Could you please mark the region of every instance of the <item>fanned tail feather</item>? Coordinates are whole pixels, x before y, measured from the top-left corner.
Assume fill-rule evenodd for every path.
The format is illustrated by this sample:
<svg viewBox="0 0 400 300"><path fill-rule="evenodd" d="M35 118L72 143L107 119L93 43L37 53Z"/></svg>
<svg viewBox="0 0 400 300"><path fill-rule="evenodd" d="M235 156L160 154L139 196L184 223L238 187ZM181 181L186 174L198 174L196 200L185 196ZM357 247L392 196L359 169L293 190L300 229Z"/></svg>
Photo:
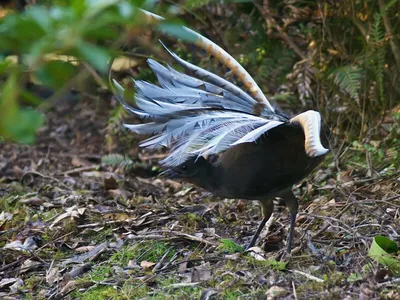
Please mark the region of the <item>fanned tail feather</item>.
<svg viewBox="0 0 400 300"><path fill-rule="evenodd" d="M248 109L249 105L242 99L235 101L231 98L224 98L224 89L185 75L185 85L182 80L175 80L181 74L176 71L174 78L166 73L171 71L152 61L154 73L165 79L162 87L141 81L135 81L136 90L135 99L136 108L129 106L123 99L123 88L115 82L118 97L126 109L143 118L150 120L151 122L143 124L124 125L129 129L141 134L154 134L154 136L142 142L140 146L150 148L167 147L172 149L169 156L160 163L169 167L178 165L190 158L220 153L239 141L250 132L265 127L264 133L269 129L284 123L288 119L284 119L280 121L272 120L250 114ZM208 91L203 89L208 84ZM175 83L182 84L180 88ZM271 124L269 128L264 125ZM211 93L212 91L220 94Z"/></svg>
<svg viewBox="0 0 400 300"><path fill-rule="evenodd" d="M266 110L272 113L276 112L257 84L247 71L227 52L215 43L196 32L184 26L181 28L193 37L193 41L195 45L204 50L210 55L214 56L221 64L230 69L233 74L239 79L250 93L252 98L258 102L261 107L261 110ZM164 18L148 11L142 10L144 14L149 20L151 22L159 22L165 19ZM211 81L215 75L207 71L204 74L203 70L198 73L201 77L207 77ZM197 67L190 64L184 61L178 61L180 63L187 63L183 65L195 71ZM179 60L179 57L174 56L175 59Z"/></svg>
<svg viewBox="0 0 400 300"><path fill-rule="evenodd" d="M213 54L217 53L219 57L234 71L239 72L245 80L251 79L246 86L253 92L251 96L230 82L210 72L185 61L169 50L163 45L170 54L180 65L194 73L196 77L181 73L168 66L166 67L151 59L148 60L149 65L157 77L160 87L145 81L134 81L136 90L134 108L124 101L124 89L114 80L115 94L125 109L147 121L145 124L124 124L127 128L140 134L152 134L153 136L142 142L140 146L150 148L167 147L171 149L170 155L160 162L165 166L170 167L177 166L192 157L197 157L220 153L233 146L244 143L252 143L270 130L285 123L299 123L304 130L305 136L305 151L310 156L324 155L328 149L323 148L320 142L320 135L321 120L318 112L309 111L290 119L276 112L264 96L259 95L260 90L248 73L228 54L219 47L207 39L185 27L190 32L198 38L198 43L209 46L208 50ZM164 18L144 11L149 17L159 20Z"/></svg>

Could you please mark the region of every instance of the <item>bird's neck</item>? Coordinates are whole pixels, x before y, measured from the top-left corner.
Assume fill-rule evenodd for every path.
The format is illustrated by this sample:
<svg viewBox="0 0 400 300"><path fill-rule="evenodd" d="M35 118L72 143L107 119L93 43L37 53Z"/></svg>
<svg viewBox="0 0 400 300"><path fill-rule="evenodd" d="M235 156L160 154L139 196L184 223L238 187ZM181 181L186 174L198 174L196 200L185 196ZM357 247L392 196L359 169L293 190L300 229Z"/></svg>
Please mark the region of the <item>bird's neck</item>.
<svg viewBox="0 0 400 300"><path fill-rule="evenodd" d="M197 185L215 194L217 194L217 192L220 188L224 174L223 173L223 168L217 164L209 163L208 163L206 167L202 169L202 174L200 175L200 179Z"/></svg>

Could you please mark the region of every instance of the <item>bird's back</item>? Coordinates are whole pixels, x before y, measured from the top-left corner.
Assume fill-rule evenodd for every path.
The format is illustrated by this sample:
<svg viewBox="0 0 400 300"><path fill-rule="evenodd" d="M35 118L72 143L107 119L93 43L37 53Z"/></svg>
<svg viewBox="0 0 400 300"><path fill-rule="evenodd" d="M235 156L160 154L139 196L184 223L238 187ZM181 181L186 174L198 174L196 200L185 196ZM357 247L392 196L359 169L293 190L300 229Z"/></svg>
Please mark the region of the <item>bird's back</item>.
<svg viewBox="0 0 400 300"><path fill-rule="evenodd" d="M216 173L215 179L218 183L218 188L214 193L222 197L249 199L256 199L260 200L277 194L281 191L288 188L305 177L323 160L323 156L313 157L308 156L304 150L304 135L303 131L300 127L289 124L285 124L277 127L271 130L259 138L256 143L247 143L238 145L229 149L221 155L219 159L215 164Z"/></svg>

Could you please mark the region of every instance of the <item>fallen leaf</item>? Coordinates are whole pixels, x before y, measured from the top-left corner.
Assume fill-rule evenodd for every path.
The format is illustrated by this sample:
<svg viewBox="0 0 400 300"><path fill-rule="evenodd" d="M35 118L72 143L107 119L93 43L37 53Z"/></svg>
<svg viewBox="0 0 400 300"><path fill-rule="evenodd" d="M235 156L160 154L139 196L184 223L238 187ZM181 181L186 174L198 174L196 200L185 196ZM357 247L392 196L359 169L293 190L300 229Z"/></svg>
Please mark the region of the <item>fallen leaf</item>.
<svg viewBox="0 0 400 300"><path fill-rule="evenodd" d="M57 282L61 279L61 274L60 276L59 269L57 267L53 267L55 268L52 268L46 272L46 281L50 286Z"/></svg>
<svg viewBox="0 0 400 300"><path fill-rule="evenodd" d="M96 247L94 246L83 246L81 247L75 248L74 251L78 253L83 253L88 252L94 249Z"/></svg>
<svg viewBox="0 0 400 300"><path fill-rule="evenodd" d="M45 202L45 200L36 196L33 197L19 200L20 203L28 205L32 205L39 206Z"/></svg>
<svg viewBox="0 0 400 300"><path fill-rule="evenodd" d="M84 214L86 210L86 208L80 208L75 205L74 206L67 208L65 213L62 214L57 217L49 227L50 228L54 227L54 226L62 220L69 217L72 218L76 218Z"/></svg>
<svg viewBox="0 0 400 300"><path fill-rule="evenodd" d="M24 272L35 270L39 265L40 267L41 263L30 259L26 259L28 260L24 261L20 268L20 273L26 273Z"/></svg>
<svg viewBox="0 0 400 300"><path fill-rule="evenodd" d="M203 291L200 297L200 300L207 300L212 299L210 298L218 294L218 292L216 290L212 289L207 289Z"/></svg>
<svg viewBox="0 0 400 300"><path fill-rule="evenodd" d="M104 183L104 188L107 190L114 190L118 188L118 184L116 180L113 176L109 174L105 176L103 181Z"/></svg>
<svg viewBox="0 0 400 300"><path fill-rule="evenodd" d="M0 289L2 289L7 287L13 284L17 281L17 278L5 278L0 281Z"/></svg>
<svg viewBox="0 0 400 300"><path fill-rule="evenodd" d="M23 243L19 240L14 241L6 244L3 248L4 249L10 249L20 251L32 251L36 249L37 249L37 245L33 237L29 237L25 239L24 243Z"/></svg>
<svg viewBox="0 0 400 300"><path fill-rule="evenodd" d="M269 288L267 292L266 291L267 299L273 299L282 296L286 294L286 290L284 288L277 286L271 286L273 287Z"/></svg>
<svg viewBox="0 0 400 300"><path fill-rule="evenodd" d="M17 293L20 288L24 285L24 283L22 279L18 278L15 283L10 286L9 288L12 293Z"/></svg>
<svg viewBox="0 0 400 300"><path fill-rule="evenodd" d="M154 266L156 264L153 262L145 261L145 260L141 262L140 265L143 269L148 269Z"/></svg>

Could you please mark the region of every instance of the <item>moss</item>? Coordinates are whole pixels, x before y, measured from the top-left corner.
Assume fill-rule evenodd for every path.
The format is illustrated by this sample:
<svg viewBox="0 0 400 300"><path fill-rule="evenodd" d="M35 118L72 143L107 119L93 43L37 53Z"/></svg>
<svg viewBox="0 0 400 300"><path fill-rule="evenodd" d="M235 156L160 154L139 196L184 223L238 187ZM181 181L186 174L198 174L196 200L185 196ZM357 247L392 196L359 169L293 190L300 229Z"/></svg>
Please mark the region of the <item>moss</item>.
<svg viewBox="0 0 400 300"><path fill-rule="evenodd" d="M118 252L111 256L110 261L116 263L121 266L126 266L130 260L134 259L140 261L146 260L147 261L155 262L159 261L164 254L169 250L170 250L166 258L172 258L175 251L171 250L169 244L162 242L147 241L142 243L137 243L133 245L122 247Z"/></svg>
<svg viewBox="0 0 400 300"><path fill-rule="evenodd" d="M104 242L114 235L111 227L108 228L104 228L100 231L98 232L92 231L88 231L90 236L90 241L91 239L92 243L97 244Z"/></svg>
<svg viewBox="0 0 400 300"><path fill-rule="evenodd" d="M107 286L99 286L101 287L97 287L89 289L83 292L80 292L76 291L72 293L73 298L78 299L87 300L110 299L128 299L124 297L123 297L119 291L113 287Z"/></svg>
<svg viewBox="0 0 400 300"><path fill-rule="evenodd" d="M225 252L232 254L238 252L243 252L244 250L244 248L242 246L238 245L233 241L229 239L222 239L220 240L221 244L217 248L218 251Z"/></svg>
<svg viewBox="0 0 400 300"><path fill-rule="evenodd" d="M36 289L38 285L42 283L44 280L44 278L40 276L38 276L32 275L24 280L24 287L30 290Z"/></svg>
<svg viewBox="0 0 400 300"><path fill-rule="evenodd" d="M93 267L93 268L89 274L88 274L92 280L97 281L104 281L112 275L111 271L112 269L113 268L109 265L100 265Z"/></svg>
<svg viewBox="0 0 400 300"><path fill-rule="evenodd" d="M188 214L183 214L179 216L179 222L188 230L193 229L191 230L195 230L199 228L201 224L198 224L203 221L202 217L200 215L193 213L186 213Z"/></svg>

